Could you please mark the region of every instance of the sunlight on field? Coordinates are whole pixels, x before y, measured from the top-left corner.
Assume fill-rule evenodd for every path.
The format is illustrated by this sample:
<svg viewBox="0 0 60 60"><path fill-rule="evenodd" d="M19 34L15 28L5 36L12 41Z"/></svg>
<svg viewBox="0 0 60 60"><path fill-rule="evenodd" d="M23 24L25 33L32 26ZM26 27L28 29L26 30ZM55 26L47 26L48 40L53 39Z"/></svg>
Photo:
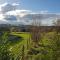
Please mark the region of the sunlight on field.
<svg viewBox="0 0 60 60"><path fill-rule="evenodd" d="M10 34L18 36L23 37L23 40L17 43L12 46L10 46L10 49L12 52L13 53L16 55L19 54L20 50L21 51L23 44L25 46L25 50L27 50L27 40L29 40L29 38L30 34L25 32L13 32Z"/></svg>

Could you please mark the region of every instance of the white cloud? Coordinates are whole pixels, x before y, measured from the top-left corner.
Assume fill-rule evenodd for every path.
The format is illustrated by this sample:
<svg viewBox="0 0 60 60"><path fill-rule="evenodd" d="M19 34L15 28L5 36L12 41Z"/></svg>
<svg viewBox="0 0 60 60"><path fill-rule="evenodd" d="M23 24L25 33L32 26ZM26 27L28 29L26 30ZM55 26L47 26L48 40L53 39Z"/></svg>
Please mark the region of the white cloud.
<svg viewBox="0 0 60 60"><path fill-rule="evenodd" d="M0 14L0 20L4 19L4 15L2 14Z"/></svg>
<svg viewBox="0 0 60 60"><path fill-rule="evenodd" d="M20 5L21 4L14 3L11 5L16 6Z"/></svg>
<svg viewBox="0 0 60 60"><path fill-rule="evenodd" d="M6 6L8 3L7 2L5 3L0 5L0 7Z"/></svg>
<svg viewBox="0 0 60 60"><path fill-rule="evenodd" d="M47 14L48 12L46 9L45 11L41 11L38 13L43 14Z"/></svg>
<svg viewBox="0 0 60 60"><path fill-rule="evenodd" d="M15 16L20 15L18 16L22 17L26 15L31 13L31 11L27 10L13 10L15 11L10 11L5 14L10 15L14 15Z"/></svg>
<svg viewBox="0 0 60 60"><path fill-rule="evenodd" d="M0 13L5 13L9 11L15 10L19 7L16 7L20 5L16 3L8 4L7 2L5 3L0 5Z"/></svg>
<svg viewBox="0 0 60 60"><path fill-rule="evenodd" d="M45 20L43 21L43 24L48 24L48 25L51 25L52 24L52 20L55 19L57 17L57 18L60 17L60 14L57 13L54 13L54 14L53 13L49 13L46 9L45 11L40 11L40 12L33 12L29 10L20 9L16 8L16 6L21 6L18 4L17 3L9 4L8 3L5 3L0 5L0 21L2 21L3 22L4 21L4 22L8 22L8 23L10 22L11 23L13 24L13 22L15 23L17 23L17 24L21 22L21 23L23 23L23 24L30 24L32 22L32 20L38 19L37 20ZM15 22L14 22L14 19L12 23L12 19L16 18ZM11 20L8 21L8 19L11 19ZM19 21L18 21L19 18ZM7 17L7 16L9 16ZM13 17L15 17L13 18ZM9 18L8 18L9 17ZM52 19L51 19L52 18ZM1 22L0 23L1 23Z"/></svg>
<svg viewBox="0 0 60 60"><path fill-rule="evenodd" d="M2 11L1 7L2 9L2 7L7 5L7 3L3 3L5 4L1 4L0 7L0 11Z"/></svg>

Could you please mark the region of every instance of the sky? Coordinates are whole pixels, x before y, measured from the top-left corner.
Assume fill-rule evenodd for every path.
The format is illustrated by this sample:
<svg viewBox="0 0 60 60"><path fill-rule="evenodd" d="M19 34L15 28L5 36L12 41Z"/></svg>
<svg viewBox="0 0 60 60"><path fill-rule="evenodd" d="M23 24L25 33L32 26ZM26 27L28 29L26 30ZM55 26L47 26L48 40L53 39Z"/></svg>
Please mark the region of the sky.
<svg viewBox="0 0 60 60"><path fill-rule="evenodd" d="M19 3L20 4L20 8L23 9L35 11L37 12L42 11L48 11L52 13L59 13L60 11L60 0L0 0L0 4L2 4L6 2L11 4L12 3Z"/></svg>
<svg viewBox="0 0 60 60"><path fill-rule="evenodd" d="M14 3L19 3L20 4L20 8L29 10L36 11L48 11L54 13L59 13L60 11L60 0L0 0L0 4L2 4L6 2L11 3L9 4Z"/></svg>
<svg viewBox="0 0 60 60"><path fill-rule="evenodd" d="M29 23L33 22L31 21L36 19L42 21L44 25L52 25L53 22L51 21L55 20L55 19L60 17L60 0L0 0L0 23L12 23L13 25L13 23L17 24L21 23L26 24L31 24Z"/></svg>
<svg viewBox="0 0 60 60"><path fill-rule="evenodd" d="M21 0L21 3L24 8L35 11L48 11L54 13L59 13L60 11L60 0Z"/></svg>

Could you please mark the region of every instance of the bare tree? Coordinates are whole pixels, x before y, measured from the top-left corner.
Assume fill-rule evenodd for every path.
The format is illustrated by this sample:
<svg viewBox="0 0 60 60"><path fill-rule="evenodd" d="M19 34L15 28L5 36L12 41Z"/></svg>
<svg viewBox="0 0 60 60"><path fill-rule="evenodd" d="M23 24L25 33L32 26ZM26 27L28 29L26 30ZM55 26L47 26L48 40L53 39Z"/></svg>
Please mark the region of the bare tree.
<svg viewBox="0 0 60 60"><path fill-rule="evenodd" d="M57 21L53 21L53 25L56 26L60 26L60 18L58 19L55 20Z"/></svg>
<svg viewBox="0 0 60 60"><path fill-rule="evenodd" d="M31 30L31 37L32 41L35 43L35 47L39 42L41 37L40 30L40 21L38 20L33 20Z"/></svg>

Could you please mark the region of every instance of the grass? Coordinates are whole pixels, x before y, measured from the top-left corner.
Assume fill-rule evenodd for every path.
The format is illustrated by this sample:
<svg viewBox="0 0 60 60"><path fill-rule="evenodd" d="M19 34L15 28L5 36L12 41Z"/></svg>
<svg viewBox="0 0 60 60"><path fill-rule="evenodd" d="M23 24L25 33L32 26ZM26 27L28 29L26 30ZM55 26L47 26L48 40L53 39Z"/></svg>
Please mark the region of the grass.
<svg viewBox="0 0 60 60"><path fill-rule="evenodd" d="M42 38L40 42L38 43L45 45L43 46L38 46L38 48L33 47L32 44L29 43L28 40L29 42L30 33L26 32L13 32L9 34L16 36L24 38L19 40L21 41L15 42L16 43L10 42L13 43L9 46L10 48L9 49L14 56L16 59L16 57L21 55L22 53L22 48L24 44L24 46L25 50L24 48L25 55L29 52L27 51L31 51L30 48L31 48L35 51L39 51L39 53L35 55L34 53L31 55L29 55L33 57L33 60L35 59L38 60L36 59L42 57L43 58L43 57L47 60L48 60L51 56L49 55L53 54L52 51L53 51L52 48L54 48L55 50L56 45L55 40L57 39L53 38L56 36L56 32L50 32L42 34L44 33L40 34L42 35ZM58 35L60 35L59 33ZM31 42L31 41L30 40L30 42ZM28 44L27 43L28 41ZM28 49L27 47L28 46ZM45 47L44 48L44 46L45 46ZM46 57L45 58L45 56L46 56ZM45 59L43 59L43 60L44 60ZM47 59L47 58L48 58L48 59Z"/></svg>
<svg viewBox="0 0 60 60"><path fill-rule="evenodd" d="M18 36L23 37L23 40L21 40L17 43L13 44L15 45L10 45L10 50L14 55L18 55L21 51L23 44L25 47L25 53L27 50L27 40L29 40L30 33L29 35L29 33L19 32L20 33L16 32L13 32L10 34Z"/></svg>
<svg viewBox="0 0 60 60"><path fill-rule="evenodd" d="M27 52L27 39L28 41L29 39L30 34L26 32L13 32L10 34L18 36L23 37L23 40L19 41L20 42L13 44L15 45L10 45L10 49L11 51L14 55L18 55L20 53L21 55L20 51L21 52L23 44L25 47L25 55ZM43 38L42 41L45 46L50 45L48 44L52 44L51 43L48 37L46 36L49 35L53 34L51 31L51 33L47 33ZM39 47L38 49L37 47L37 50L41 50L42 48L45 49L43 47ZM31 45L29 45L28 43L29 46L33 46ZM33 56L34 56L34 55L33 54Z"/></svg>

